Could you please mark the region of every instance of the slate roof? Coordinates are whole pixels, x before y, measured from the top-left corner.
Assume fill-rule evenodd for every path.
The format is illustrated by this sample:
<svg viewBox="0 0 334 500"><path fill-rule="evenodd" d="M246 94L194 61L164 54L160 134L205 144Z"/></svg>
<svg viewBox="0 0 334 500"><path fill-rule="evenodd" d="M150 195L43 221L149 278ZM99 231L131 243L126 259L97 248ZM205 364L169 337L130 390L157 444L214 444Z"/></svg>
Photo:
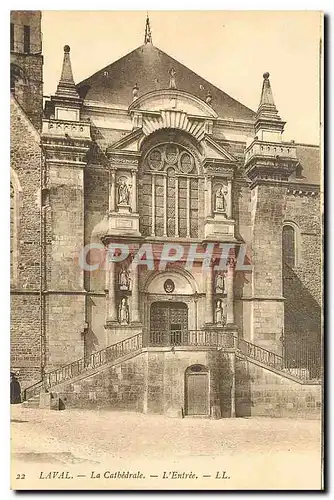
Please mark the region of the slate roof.
<svg viewBox="0 0 334 500"><path fill-rule="evenodd" d="M176 72L176 88L190 93L204 100L209 92L212 96L212 107L221 118L229 118L239 120L255 120L255 112L234 99L153 45L149 43L143 45L89 77L77 85L77 90L82 98L89 100L127 108L132 101L132 91L135 84L139 87L139 96L151 91L169 88L169 72L172 67Z"/></svg>
<svg viewBox="0 0 334 500"><path fill-rule="evenodd" d="M299 183L312 184L320 185L322 176L321 160L320 147L315 145L296 144L296 148L297 157L300 161L301 171L301 177L297 177L291 176L290 181L294 181Z"/></svg>

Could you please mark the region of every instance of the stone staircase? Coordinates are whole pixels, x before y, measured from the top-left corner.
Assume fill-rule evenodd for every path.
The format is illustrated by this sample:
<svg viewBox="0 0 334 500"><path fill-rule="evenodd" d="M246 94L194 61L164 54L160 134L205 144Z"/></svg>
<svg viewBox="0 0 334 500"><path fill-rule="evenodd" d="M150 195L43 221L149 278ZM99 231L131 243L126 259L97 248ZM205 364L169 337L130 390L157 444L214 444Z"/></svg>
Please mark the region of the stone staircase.
<svg viewBox="0 0 334 500"><path fill-rule="evenodd" d="M90 375L103 366L121 362L141 352L143 345L142 334L138 334L119 342L111 345L104 349L97 351L86 357L81 358L69 364L63 366L46 374L44 379L29 387L23 391L23 398L24 404L30 401L39 399L41 391L48 392L53 388L67 382L73 382L82 378Z"/></svg>
<svg viewBox="0 0 334 500"><path fill-rule="evenodd" d="M101 375L110 368L125 363L151 348L143 344L143 335L140 333L92 354L61 367L46 374L43 380L25 389L23 393L23 406L30 408L39 408L40 394L58 392L70 384L75 385L80 384L83 380L100 373ZM191 350L197 349L202 350L212 349L235 353L236 358L265 371L269 371L282 378L301 385L308 384L319 384L319 380L310 380L309 371L304 368L298 369L294 368L290 369L285 366L283 357L273 352L241 339L227 336L223 342L219 335L206 335L202 331L201 335L193 336L188 335L187 340L192 343L187 347ZM153 349L165 348L169 346L158 347L154 345Z"/></svg>
<svg viewBox="0 0 334 500"><path fill-rule="evenodd" d="M39 408L40 398L40 393L36 394L27 400L23 401L22 406L26 408Z"/></svg>

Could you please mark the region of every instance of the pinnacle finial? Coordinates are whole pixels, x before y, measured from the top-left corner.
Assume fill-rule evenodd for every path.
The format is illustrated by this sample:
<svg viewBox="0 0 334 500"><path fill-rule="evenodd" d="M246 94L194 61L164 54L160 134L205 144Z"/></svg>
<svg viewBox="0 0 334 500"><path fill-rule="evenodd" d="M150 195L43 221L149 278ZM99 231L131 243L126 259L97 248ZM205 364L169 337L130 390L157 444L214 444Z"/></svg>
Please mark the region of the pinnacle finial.
<svg viewBox="0 0 334 500"><path fill-rule="evenodd" d="M147 14L145 30L144 43L145 44L151 43L152 45L152 37L150 25L150 22L148 14Z"/></svg>
<svg viewBox="0 0 334 500"><path fill-rule="evenodd" d="M269 78L270 76L269 72L265 72L263 75L263 82L261 96L260 102L260 106L265 105L275 106L273 95Z"/></svg>
<svg viewBox="0 0 334 500"><path fill-rule="evenodd" d="M78 93L77 93L73 76L70 57L70 45L65 45L63 49L64 50L62 70L60 79L57 88L56 95L60 95L73 97L78 98Z"/></svg>
<svg viewBox="0 0 334 500"><path fill-rule="evenodd" d="M263 130L266 130L266 137L270 131L274 133L278 132L282 133L284 128L285 122L283 122L278 113L275 103L269 78L270 76L269 72L263 72L263 78L261 96L259 106L257 112L255 126L255 132L258 137L263 141Z"/></svg>

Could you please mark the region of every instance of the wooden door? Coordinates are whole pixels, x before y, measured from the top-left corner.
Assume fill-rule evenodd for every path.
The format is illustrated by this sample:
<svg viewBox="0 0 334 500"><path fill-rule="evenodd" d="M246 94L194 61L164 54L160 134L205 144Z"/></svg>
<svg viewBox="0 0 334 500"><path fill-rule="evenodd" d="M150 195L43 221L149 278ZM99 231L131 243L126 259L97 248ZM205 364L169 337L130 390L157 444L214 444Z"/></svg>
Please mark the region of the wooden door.
<svg viewBox="0 0 334 500"><path fill-rule="evenodd" d="M156 302L152 304L150 314L150 324L151 340L158 345L181 345L185 340L185 335L187 335L188 321L188 309L186 304L179 302Z"/></svg>
<svg viewBox="0 0 334 500"><path fill-rule="evenodd" d="M208 373L204 366L203 368L202 366L201 371L195 372L188 369L186 373L186 414L196 416L194 415L202 416L209 415L209 382Z"/></svg>

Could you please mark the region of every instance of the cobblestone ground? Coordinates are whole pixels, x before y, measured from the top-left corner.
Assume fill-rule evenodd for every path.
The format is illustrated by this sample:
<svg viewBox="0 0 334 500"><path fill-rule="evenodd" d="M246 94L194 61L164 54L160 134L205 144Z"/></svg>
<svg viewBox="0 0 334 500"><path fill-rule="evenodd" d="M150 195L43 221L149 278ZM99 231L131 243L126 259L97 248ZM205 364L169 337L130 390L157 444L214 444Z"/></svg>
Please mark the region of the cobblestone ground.
<svg viewBox="0 0 334 500"><path fill-rule="evenodd" d="M117 467L154 465L159 475L168 462L180 467L185 465L209 470L208 474L215 474L217 468L229 468L247 488L250 480L248 476L255 467L266 467L263 478L269 480L270 474L275 475L275 482L281 484L288 473L290 480L304 480L300 487L309 484L311 469L319 479L320 455L320 439L321 429L319 420L255 418L214 420L189 418L181 419L172 419L162 416L140 414L124 412L77 410L53 411L25 408L20 405L12 405L11 410L11 429L12 463L17 471L19 467L33 465L56 468L82 464L86 468L99 468L117 464ZM247 467L247 474L239 477L243 467Z"/></svg>

